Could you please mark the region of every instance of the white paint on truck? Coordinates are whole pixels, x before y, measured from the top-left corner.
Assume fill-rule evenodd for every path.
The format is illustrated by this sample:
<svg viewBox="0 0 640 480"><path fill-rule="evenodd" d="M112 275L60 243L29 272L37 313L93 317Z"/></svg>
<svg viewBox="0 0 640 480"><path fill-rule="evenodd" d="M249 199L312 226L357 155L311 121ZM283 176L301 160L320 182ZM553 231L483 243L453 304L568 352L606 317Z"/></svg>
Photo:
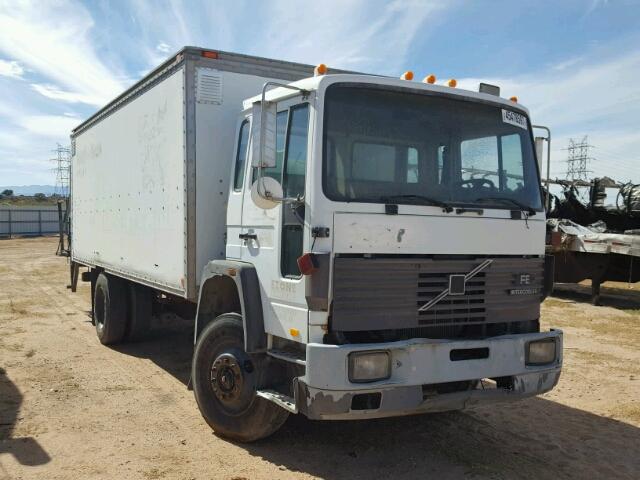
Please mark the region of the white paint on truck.
<svg viewBox="0 0 640 480"><path fill-rule="evenodd" d="M183 93L185 69L181 68L145 93L75 137L75 150L72 161L72 212L73 231L72 254L73 260L92 265L100 265L112 271L153 284L169 292L184 294L187 271L185 223L186 213L186 186L184 154L185 147L184 124L185 106Z"/></svg>

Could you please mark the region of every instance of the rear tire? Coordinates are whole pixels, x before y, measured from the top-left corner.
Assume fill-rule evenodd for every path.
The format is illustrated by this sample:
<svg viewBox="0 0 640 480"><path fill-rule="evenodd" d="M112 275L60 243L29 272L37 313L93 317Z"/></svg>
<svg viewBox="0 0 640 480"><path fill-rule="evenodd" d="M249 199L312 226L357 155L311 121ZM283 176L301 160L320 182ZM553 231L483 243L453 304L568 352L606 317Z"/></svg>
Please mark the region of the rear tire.
<svg viewBox="0 0 640 480"><path fill-rule="evenodd" d="M268 436L277 431L287 419L289 412L271 402L256 395L256 390L259 385L262 372L260 359L245 353L242 317L237 314L225 314L218 317L205 327L198 339L194 354L192 369L193 389L198 406L205 420L219 435L241 442L252 442Z"/></svg>
<svg viewBox="0 0 640 480"><path fill-rule="evenodd" d="M126 312L127 308L127 298L126 285L124 281L116 277L104 273L100 273L96 281L94 296L93 317L98 338L103 345L111 345L119 343L123 338L125 333L127 318Z"/></svg>
<svg viewBox="0 0 640 480"><path fill-rule="evenodd" d="M126 340L133 342L141 340L148 331L151 322L153 297L152 296L152 290L147 287L129 282L128 289L128 319L126 333Z"/></svg>

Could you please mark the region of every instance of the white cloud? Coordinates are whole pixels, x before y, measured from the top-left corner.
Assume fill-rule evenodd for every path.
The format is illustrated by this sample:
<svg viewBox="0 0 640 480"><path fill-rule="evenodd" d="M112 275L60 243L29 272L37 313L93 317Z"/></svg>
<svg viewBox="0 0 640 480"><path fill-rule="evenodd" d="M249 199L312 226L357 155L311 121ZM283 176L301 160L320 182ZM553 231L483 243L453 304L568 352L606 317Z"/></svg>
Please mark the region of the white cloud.
<svg viewBox="0 0 640 480"><path fill-rule="evenodd" d="M0 59L0 76L12 77L13 78L21 78L24 73L24 69L19 62L15 61L9 61Z"/></svg>
<svg viewBox="0 0 640 480"><path fill-rule="evenodd" d="M560 62L553 65L550 67L554 70L560 71L565 70L570 67L572 67L579 63L584 58L581 56L576 56Z"/></svg>
<svg viewBox="0 0 640 480"><path fill-rule="evenodd" d="M78 118L65 116L51 115L30 115L22 117L18 120L19 125L28 132L41 136L48 137L54 140L57 139L63 141L67 141L72 129L82 121Z"/></svg>
<svg viewBox="0 0 640 480"><path fill-rule="evenodd" d="M589 15L599 8L604 7L608 5L608 0L591 0L591 1L588 7L583 16L585 16Z"/></svg>
<svg viewBox="0 0 640 480"><path fill-rule="evenodd" d="M369 71L390 73L402 66L408 51L418 31L425 37L444 11L455 7L457 2L431 1L409 1L373 2L366 0L330 0L305 4L304 16L289 0L281 0L271 4L272 19L266 23L269 27L262 48L266 49L268 55L280 58L284 55L293 60L310 63L324 62L331 66L350 69L365 69Z"/></svg>
<svg viewBox="0 0 640 480"><path fill-rule="evenodd" d="M25 65L83 99L95 105L100 105L114 97L123 90L124 86L119 80L119 76L101 61L100 55L94 50L90 35L94 22L86 8L74 2L63 0L55 3L39 2L4 3L0 5L0 50L11 55Z"/></svg>
<svg viewBox="0 0 640 480"><path fill-rule="evenodd" d="M168 54L169 52L170 54L171 49L170 45L164 42L160 42L157 46L156 44L156 50L162 53Z"/></svg>
<svg viewBox="0 0 640 480"><path fill-rule="evenodd" d="M99 106L104 103L103 98L89 94L67 91L61 89L55 85L47 84L31 84L31 86L35 91L44 96L51 99L56 100L73 103L82 103Z"/></svg>
<svg viewBox="0 0 640 480"><path fill-rule="evenodd" d="M158 48L161 43L177 48L188 44L312 64L323 62L334 68L359 69L381 73L395 73L404 63L408 51L418 32L423 37L427 37L432 27L438 23L443 13L456 7L458 0L328 0L304 3L304 9L297 0L274 0L270 2L256 2L250 5L243 2L226 3L223 8L213 2L204 2L195 9L191 2L180 0L170 0L166 9L158 9L145 0L131 0L136 18L145 18L138 26L138 43L150 66L157 65L168 51Z"/></svg>

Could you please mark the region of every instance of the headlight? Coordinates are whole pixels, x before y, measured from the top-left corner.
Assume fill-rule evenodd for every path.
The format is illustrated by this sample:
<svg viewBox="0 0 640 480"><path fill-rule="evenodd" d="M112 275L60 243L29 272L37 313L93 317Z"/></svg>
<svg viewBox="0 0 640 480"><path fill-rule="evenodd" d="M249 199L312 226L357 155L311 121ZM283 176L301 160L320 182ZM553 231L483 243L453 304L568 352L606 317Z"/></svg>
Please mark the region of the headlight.
<svg viewBox="0 0 640 480"><path fill-rule="evenodd" d="M352 382L371 382L386 379L390 377L390 356L388 351L365 351L363 352L356 352L349 354L349 380Z"/></svg>
<svg viewBox="0 0 640 480"><path fill-rule="evenodd" d="M526 347L526 365L542 365L552 363L556 358L556 340L553 338L548 338L546 339L529 342Z"/></svg>

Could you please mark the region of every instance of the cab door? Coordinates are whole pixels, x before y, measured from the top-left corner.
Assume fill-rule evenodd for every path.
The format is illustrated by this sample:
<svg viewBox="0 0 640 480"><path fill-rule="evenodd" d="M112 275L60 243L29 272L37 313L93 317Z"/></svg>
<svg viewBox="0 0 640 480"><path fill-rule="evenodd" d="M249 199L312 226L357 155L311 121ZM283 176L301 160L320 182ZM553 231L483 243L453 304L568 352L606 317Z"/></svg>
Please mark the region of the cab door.
<svg viewBox="0 0 640 480"><path fill-rule="evenodd" d="M285 197L298 197L303 200L298 203L282 203L268 210L257 207L251 199L251 186L257 178L258 172L254 167L247 175L242 206L241 260L254 264L257 271L261 288L266 333L300 342L307 342L308 326L308 310L305 297L305 278L300 274L296 260L302 253L308 241L308 229L305 225L305 213L307 209L304 199L307 167L310 156L310 134L311 104L309 99L298 96L278 103L276 121L276 166L264 169L263 175L273 177L282 185Z"/></svg>
<svg viewBox="0 0 640 480"><path fill-rule="evenodd" d="M236 140L235 154L230 184L231 185L227 209L227 227L226 250L226 258L240 259L242 242L239 236L242 232L242 206L244 199L244 186L248 161L247 157L249 140L250 126L250 119L247 117L241 120L237 129Z"/></svg>

